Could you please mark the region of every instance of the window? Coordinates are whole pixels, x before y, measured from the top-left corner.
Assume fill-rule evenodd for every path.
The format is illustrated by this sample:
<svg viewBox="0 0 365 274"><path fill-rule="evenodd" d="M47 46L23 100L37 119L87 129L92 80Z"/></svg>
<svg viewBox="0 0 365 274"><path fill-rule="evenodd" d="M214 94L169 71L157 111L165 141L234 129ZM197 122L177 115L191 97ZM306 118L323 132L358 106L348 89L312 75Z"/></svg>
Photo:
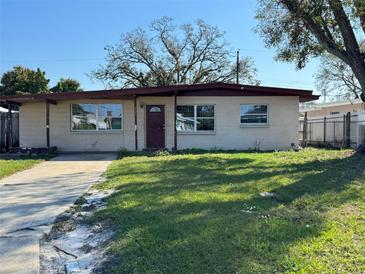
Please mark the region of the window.
<svg viewBox="0 0 365 274"><path fill-rule="evenodd" d="M96 105L92 104L73 104L72 107L72 130L96 130L97 128L96 109Z"/></svg>
<svg viewBox="0 0 365 274"><path fill-rule="evenodd" d="M268 125L268 106L266 105L258 105L244 104L240 106L240 123L243 125L254 125L252 126L259 125Z"/></svg>
<svg viewBox="0 0 365 274"><path fill-rule="evenodd" d="M149 112L153 113L154 112L161 112L161 108L159 107L155 107L157 106L150 108Z"/></svg>
<svg viewBox="0 0 365 274"><path fill-rule="evenodd" d="M98 107L98 119L99 125L98 129L101 130L121 130L122 128L122 108L120 104L99 104Z"/></svg>
<svg viewBox="0 0 365 274"><path fill-rule="evenodd" d="M176 125L177 131L189 132L204 131L214 131L215 127L214 105L181 105L177 107L177 123Z"/></svg>
<svg viewBox="0 0 365 274"><path fill-rule="evenodd" d="M214 129L214 106L212 105L204 105L200 106L196 106L196 118L197 116L196 123L196 130L201 131L205 131L203 130L209 131L213 131Z"/></svg>
<svg viewBox="0 0 365 274"><path fill-rule="evenodd" d="M71 110L72 108L71 129L74 131L105 131L122 130L122 104L72 104Z"/></svg>

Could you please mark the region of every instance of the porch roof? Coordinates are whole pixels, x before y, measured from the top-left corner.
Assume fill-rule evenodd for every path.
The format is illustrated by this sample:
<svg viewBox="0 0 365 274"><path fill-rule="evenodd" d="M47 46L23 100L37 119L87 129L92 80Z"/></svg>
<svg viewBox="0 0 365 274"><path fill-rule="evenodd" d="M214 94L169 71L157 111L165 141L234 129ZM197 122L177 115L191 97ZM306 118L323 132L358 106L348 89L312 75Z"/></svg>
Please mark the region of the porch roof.
<svg viewBox="0 0 365 274"><path fill-rule="evenodd" d="M220 83L208 83L206 84L178 85L158 87L148 87L134 88L116 89L89 91L62 93L39 94L8 96L0 96L0 105L4 105L8 104L19 105L26 102L47 101L55 102L63 100L90 99L132 99L136 96L171 96L176 93L179 96L299 96L300 102L305 102L319 99L319 95L313 95L313 90L306 90L286 88L261 86Z"/></svg>

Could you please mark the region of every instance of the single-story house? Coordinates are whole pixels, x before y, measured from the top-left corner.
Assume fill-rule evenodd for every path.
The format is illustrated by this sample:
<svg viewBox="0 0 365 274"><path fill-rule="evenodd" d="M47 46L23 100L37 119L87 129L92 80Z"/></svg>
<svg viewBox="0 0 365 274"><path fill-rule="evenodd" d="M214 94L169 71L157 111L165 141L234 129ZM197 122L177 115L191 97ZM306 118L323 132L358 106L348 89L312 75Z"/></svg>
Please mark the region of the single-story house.
<svg viewBox="0 0 365 274"><path fill-rule="evenodd" d="M307 105L303 105L300 109L300 113L304 116L305 113L307 113L307 118L318 117L322 117L332 115L343 115L349 112L353 113L357 113L360 109L360 111L364 111L365 109L365 103L360 100L355 100L350 102L348 101L341 101L316 104Z"/></svg>
<svg viewBox="0 0 365 274"><path fill-rule="evenodd" d="M246 150L255 148L260 150L289 149L292 144L298 144L298 129L299 103L319 99L309 90L304 90L258 86L217 83L208 84L180 85L161 87L136 88L47 94L11 96L0 96L0 102L3 107L19 106L20 114L20 147L57 147L59 151L116 151L122 148L130 150L159 149L213 148Z"/></svg>

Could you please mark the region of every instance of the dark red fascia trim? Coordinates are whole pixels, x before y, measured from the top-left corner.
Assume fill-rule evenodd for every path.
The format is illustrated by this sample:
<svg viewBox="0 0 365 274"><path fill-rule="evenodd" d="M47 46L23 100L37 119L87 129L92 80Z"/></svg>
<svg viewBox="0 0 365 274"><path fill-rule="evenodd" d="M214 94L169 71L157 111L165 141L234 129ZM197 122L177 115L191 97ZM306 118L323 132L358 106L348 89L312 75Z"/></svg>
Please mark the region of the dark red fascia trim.
<svg viewBox="0 0 365 274"><path fill-rule="evenodd" d="M231 84L219 83L212 83L208 84L182 85L159 87L134 88L105 90L89 91L66 93L39 94L35 95L4 96L0 96L0 101L7 101L11 100L15 103L20 103L28 101L41 101L50 100L54 101L63 100L88 99L133 99L134 96L172 96L177 92L179 96L299 96L301 101L309 101L318 99L320 97L312 94L312 90L303 90L282 88Z"/></svg>

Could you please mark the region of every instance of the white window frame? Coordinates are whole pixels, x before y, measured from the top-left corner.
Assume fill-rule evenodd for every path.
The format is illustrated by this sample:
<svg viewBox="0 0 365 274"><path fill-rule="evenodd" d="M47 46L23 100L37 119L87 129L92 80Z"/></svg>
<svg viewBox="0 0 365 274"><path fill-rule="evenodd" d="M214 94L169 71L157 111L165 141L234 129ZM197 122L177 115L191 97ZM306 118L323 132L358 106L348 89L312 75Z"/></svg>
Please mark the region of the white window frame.
<svg viewBox="0 0 365 274"><path fill-rule="evenodd" d="M95 103L81 102L83 103L78 103L70 104L70 128L72 132L86 132L91 133L95 132L100 133L102 133L123 132L124 124L124 108L123 104L117 103ZM79 105L81 104L91 104L96 106L96 113L95 111L96 119L96 129L94 130L84 130L76 129L76 130L72 128L72 119L73 115L72 111L73 109L73 105ZM116 105L120 105L121 109L121 116L109 116L112 118L120 118L121 120L121 129L116 129L100 130L99 127L99 118L102 117L110 117L108 116L99 116L99 105L106 105L104 104L108 105L112 104Z"/></svg>
<svg viewBox="0 0 365 274"><path fill-rule="evenodd" d="M240 110L239 108L240 114L239 118L240 120L240 126L243 127L268 127L269 125L269 104L259 103L242 103L244 104L240 104ZM267 118L267 122L265 123L242 123L241 121L241 117L244 116L257 116L257 114L241 114L241 106L245 106L246 105L250 106L257 105L262 105L266 106L267 110L266 116ZM263 115L262 113L261 115Z"/></svg>
<svg viewBox="0 0 365 274"><path fill-rule="evenodd" d="M190 133L194 134L195 133L211 133L216 132L216 105L214 104L182 104L176 106L193 106L194 108L194 117L191 118L194 118L194 127L193 131L186 130L184 131L178 130L177 133L189 134ZM197 130L197 119L213 119L214 121L214 130ZM197 114L197 107L199 106L213 106L214 108L214 113L213 117L198 117ZM175 127L177 126L175 123Z"/></svg>

